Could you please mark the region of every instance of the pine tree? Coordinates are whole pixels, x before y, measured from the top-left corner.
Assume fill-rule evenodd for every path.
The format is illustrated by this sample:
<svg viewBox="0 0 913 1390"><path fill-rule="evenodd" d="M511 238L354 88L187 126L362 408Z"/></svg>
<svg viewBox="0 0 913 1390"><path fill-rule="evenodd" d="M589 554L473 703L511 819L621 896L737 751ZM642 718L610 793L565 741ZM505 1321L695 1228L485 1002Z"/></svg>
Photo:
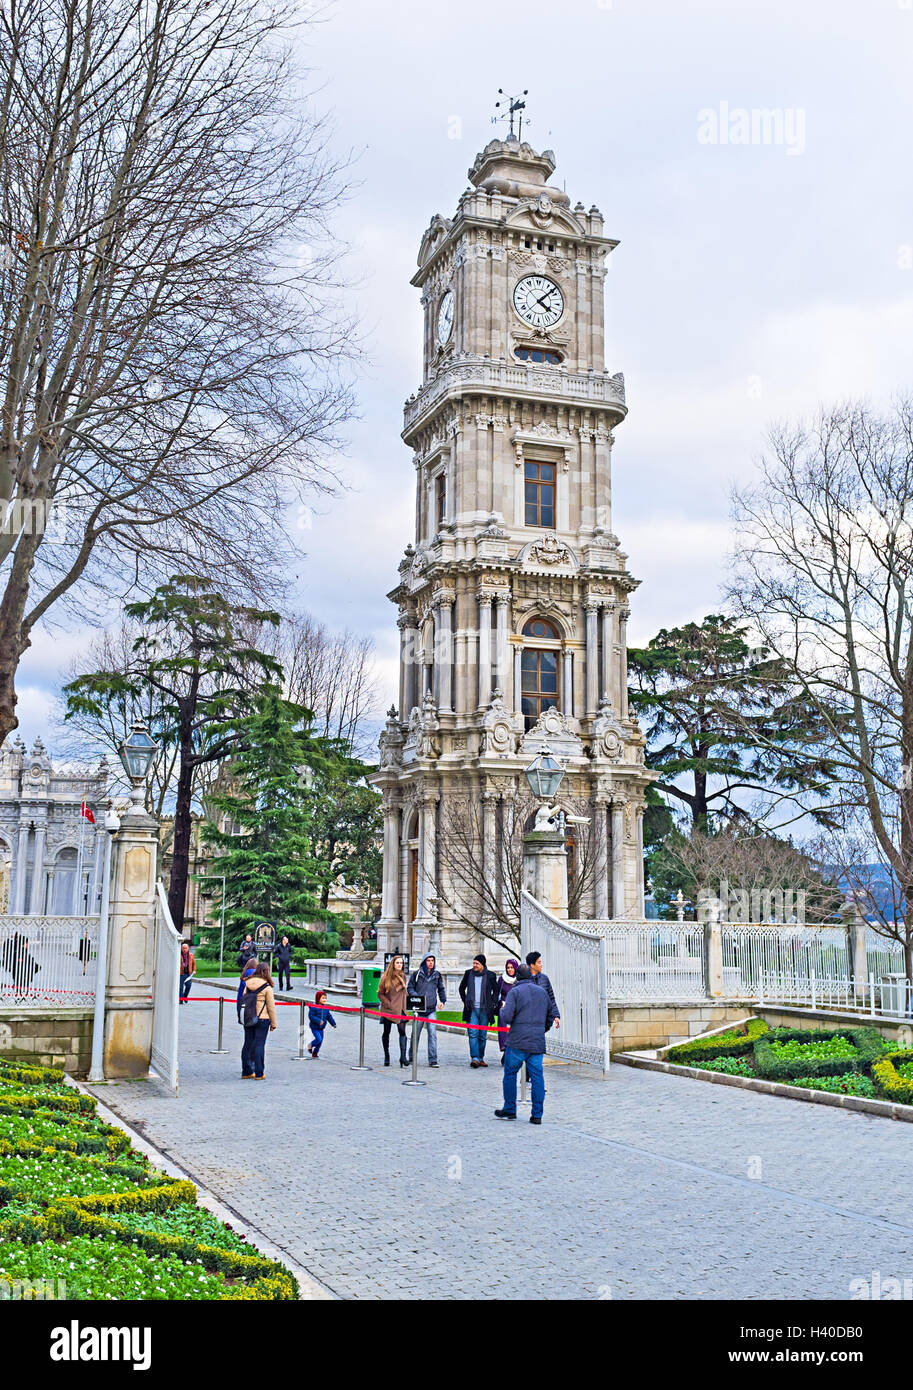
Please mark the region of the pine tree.
<svg viewBox="0 0 913 1390"><path fill-rule="evenodd" d="M207 878L214 883L224 874L226 911L231 940L239 941L259 919L267 919L292 927L320 912L320 888L327 868L315 855L316 804L308 769L326 757L318 741L299 727L304 711L284 700L275 688L266 689L255 712L243 722L238 750L232 760L229 790L211 796L209 804L226 826L223 830L210 823L204 836L214 855Z"/></svg>

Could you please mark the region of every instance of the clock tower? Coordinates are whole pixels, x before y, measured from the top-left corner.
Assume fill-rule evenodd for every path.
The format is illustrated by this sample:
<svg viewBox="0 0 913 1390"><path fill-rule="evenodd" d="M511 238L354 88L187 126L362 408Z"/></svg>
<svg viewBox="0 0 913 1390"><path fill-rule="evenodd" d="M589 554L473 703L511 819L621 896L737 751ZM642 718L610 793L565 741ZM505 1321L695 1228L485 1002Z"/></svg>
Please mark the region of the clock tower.
<svg viewBox="0 0 913 1390"><path fill-rule="evenodd" d="M377 784L384 796L384 871L380 950L435 951L442 969L462 971L479 948L499 954L490 937L509 943L502 924L516 902L517 821L511 812L528 796L523 770L546 744L568 771L559 798L586 812L590 871L578 894L577 917L643 917L642 817L646 784L642 736L627 707L626 626L634 581L612 526L611 461L614 428L626 418L623 377L605 370L603 287L606 259L617 243L604 235L602 214L551 185L555 156L510 138L491 141L476 158L453 218L435 215L422 239L414 279L424 310L422 386L406 401L403 439L412 452L415 472L415 528L392 592L401 637L399 698L381 735Z"/></svg>

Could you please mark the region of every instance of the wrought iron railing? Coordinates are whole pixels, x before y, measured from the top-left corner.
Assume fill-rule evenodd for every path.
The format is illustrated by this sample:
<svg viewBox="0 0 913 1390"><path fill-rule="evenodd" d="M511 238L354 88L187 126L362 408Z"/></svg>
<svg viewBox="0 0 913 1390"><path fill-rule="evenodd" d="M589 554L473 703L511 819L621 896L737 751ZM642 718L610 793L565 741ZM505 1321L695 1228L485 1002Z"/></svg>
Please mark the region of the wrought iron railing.
<svg viewBox="0 0 913 1390"><path fill-rule="evenodd" d="M99 922L98 917L2 915L0 919L0 1006L41 1009L72 1007L91 1007L94 1003Z"/></svg>

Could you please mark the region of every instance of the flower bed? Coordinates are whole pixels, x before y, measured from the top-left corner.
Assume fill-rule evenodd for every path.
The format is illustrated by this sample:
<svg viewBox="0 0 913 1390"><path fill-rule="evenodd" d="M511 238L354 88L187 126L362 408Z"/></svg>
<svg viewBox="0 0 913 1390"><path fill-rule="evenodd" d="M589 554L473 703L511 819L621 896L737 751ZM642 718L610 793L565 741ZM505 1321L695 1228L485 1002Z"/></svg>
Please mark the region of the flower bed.
<svg viewBox="0 0 913 1390"><path fill-rule="evenodd" d="M237 1233L196 1204L196 1190L191 1182L176 1181L149 1166L145 1158L131 1149L126 1134L96 1118L96 1101L67 1087L62 1073L46 1068L29 1068L0 1061L0 1282L63 1280L67 1299L298 1299L298 1286L288 1269L248 1248Z"/></svg>
<svg viewBox="0 0 913 1390"><path fill-rule="evenodd" d="M838 1030L769 1029L762 1020L750 1020L745 1027L668 1048L665 1057L671 1062L707 1071L748 1078L757 1077L799 1088L913 1104L913 1051L898 1051L874 1029L862 1027L843 1027Z"/></svg>

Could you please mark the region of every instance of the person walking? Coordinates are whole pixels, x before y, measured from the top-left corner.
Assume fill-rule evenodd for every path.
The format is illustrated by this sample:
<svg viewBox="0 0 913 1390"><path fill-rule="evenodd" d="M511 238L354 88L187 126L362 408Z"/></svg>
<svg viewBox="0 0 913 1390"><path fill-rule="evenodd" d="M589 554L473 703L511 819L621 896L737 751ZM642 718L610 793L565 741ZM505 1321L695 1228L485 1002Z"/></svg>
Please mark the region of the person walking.
<svg viewBox="0 0 913 1390"><path fill-rule="evenodd" d="M560 1016L554 991L548 976L543 971L541 955L538 951L531 951L525 958L526 963L530 970L533 983L539 986L545 990L555 1010L555 1019L554 1024L555 1028L560 1028Z"/></svg>
<svg viewBox="0 0 913 1390"><path fill-rule="evenodd" d="M503 1077L503 1106L493 1112L498 1119L516 1120L517 1089L516 1078L521 1066L526 1065L531 1082L531 1123L540 1126L543 1114L545 1090L543 1068L543 1058L546 1048L545 1034L557 1020L557 1007L546 990L534 982L529 965L521 965L517 971L517 982L507 997L501 1015L501 1022L509 1025Z"/></svg>
<svg viewBox="0 0 913 1390"><path fill-rule="evenodd" d="M180 1005L186 1002L189 995L196 968L195 958L188 941L184 941L181 946L180 965L179 998Z"/></svg>
<svg viewBox="0 0 913 1390"><path fill-rule="evenodd" d="M498 999L497 1010L499 1030L496 1035L501 1056L501 1065L504 1065L506 1042L506 1032L500 1031L501 1023L500 1016L506 999L516 983L516 972L519 966L519 960L509 957L505 963L504 971L498 978Z"/></svg>
<svg viewBox="0 0 913 1390"><path fill-rule="evenodd" d="M418 969L409 977L408 992L421 995L424 1000L425 1007L419 1015L416 1037L416 1047L420 1042L423 1029L427 1026L428 1034L427 1046L429 1067L438 1067L436 1028L436 1012L438 1000L442 1005L446 1002L446 990L443 978L437 969L435 956L429 952L423 959ZM412 1051L410 1046L408 1062L412 1063Z"/></svg>
<svg viewBox="0 0 913 1390"><path fill-rule="evenodd" d="M405 974L403 955L395 955L385 970L378 985L378 1011L385 1014L402 1015L406 1013L407 981ZM381 1020L382 1028L382 1044L385 1067L390 1065L389 1041L391 1029L395 1023L399 1039L400 1067L407 1067L406 1019L400 1017L395 1019L387 1017Z"/></svg>
<svg viewBox="0 0 913 1390"><path fill-rule="evenodd" d="M487 1036L487 1028L493 1021L498 1004L498 981L494 973L488 969L485 955L480 953L474 957L472 965L464 974L460 983L459 992L463 1005L463 1021L472 1025L467 1030L470 1055L470 1066L474 1069L488 1066L484 1059Z"/></svg>
<svg viewBox="0 0 913 1390"><path fill-rule="evenodd" d="M317 1060L324 1037L326 1026L331 1026L335 1029L337 1025L327 1004L327 995L325 991L319 990L315 996L315 1003L309 1007L309 1023L312 1034L312 1043L307 1046L312 1059Z"/></svg>
<svg viewBox="0 0 913 1390"><path fill-rule="evenodd" d="M276 1016L273 987L273 982L266 963L255 965L252 975L245 980L242 998L242 1007L245 1038L241 1053L242 1079L265 1079L265 1046L268 1033L276 1029Z"/></svg>
<svg viewBox="0 0 913 1390"><path fill-rule="evenodd" d="M285 988L290 990L291 986L290 968L292 956L292 946L287 935L284 934L276 951L278 982L278 988L283 989L283 976L286 980Z"/></svg>

